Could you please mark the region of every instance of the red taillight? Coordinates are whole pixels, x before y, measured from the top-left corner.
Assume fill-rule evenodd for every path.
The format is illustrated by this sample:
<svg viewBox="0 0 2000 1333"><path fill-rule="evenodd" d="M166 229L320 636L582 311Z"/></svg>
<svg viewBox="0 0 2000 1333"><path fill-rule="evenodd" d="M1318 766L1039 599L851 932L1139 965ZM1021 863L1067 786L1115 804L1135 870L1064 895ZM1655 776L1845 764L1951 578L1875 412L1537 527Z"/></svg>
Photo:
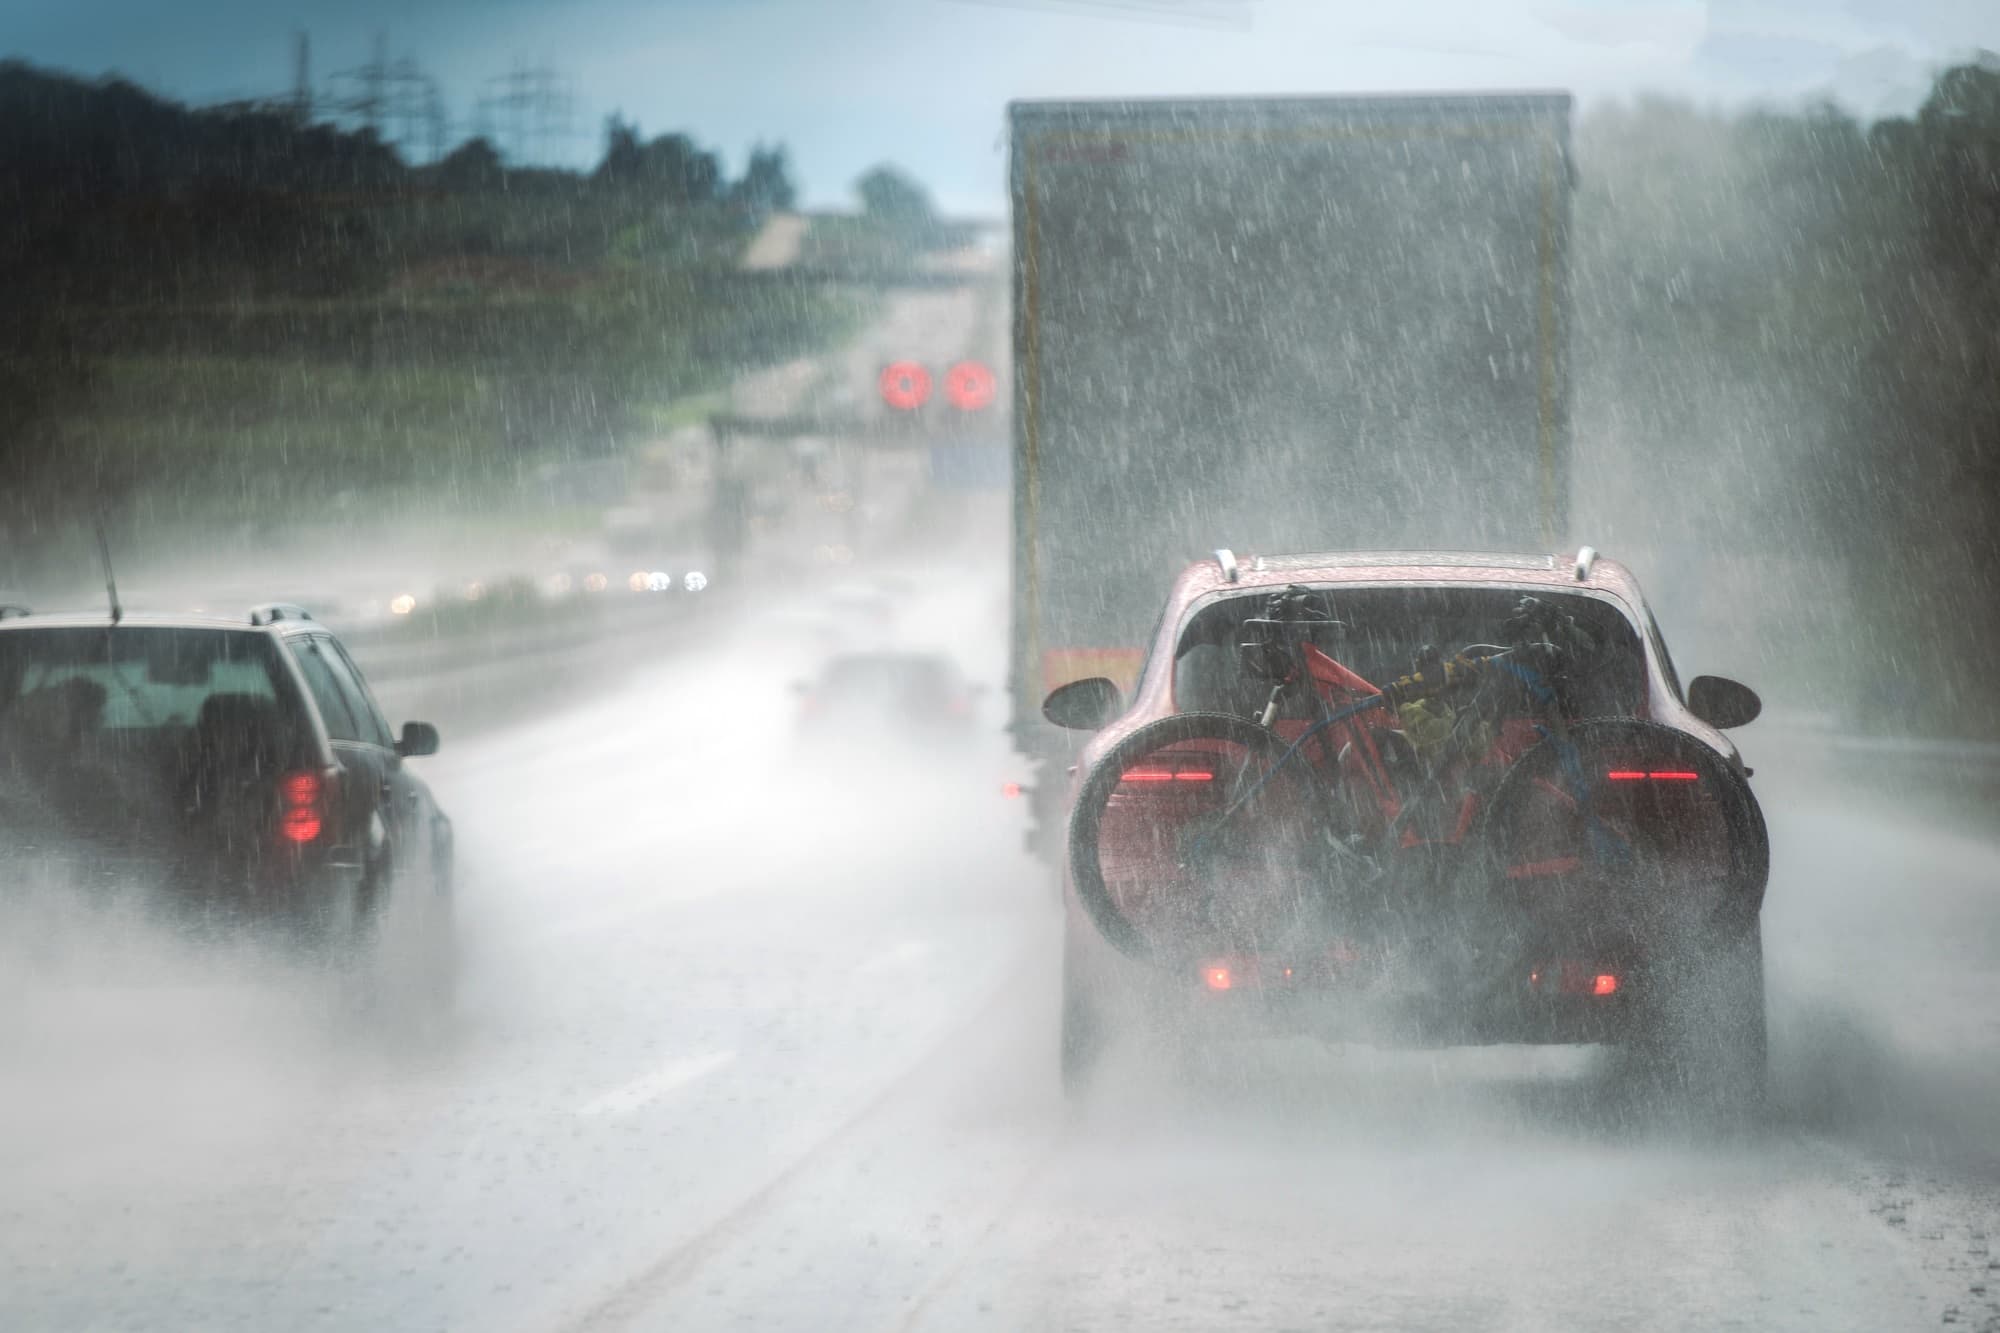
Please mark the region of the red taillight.
<svg viewBox="0 0 2000 1333"><path fill-rule="evenodd" d="M1529 972L1529 986L1539 988L1546 981L1553 981L1558 992L1563 995L1605 997L1617 994L1620 987L1619 975L1600 971L1590 963L1565 960L1545 968L1537 968Z"/></svg>
<svg viewBox="0 0 2000 1333"><path fill-rule="evenodd" d="M310 842L318 837L322 829L322 820L317 810L307 807L291 809L285 812L281 819L281 831L288 840L301 843Z"/></svg>
<svg viewBox="0 0 2000 1333"><path fill-rule="evenodd" d="M1699 780L1699 775L1696 771L1680 770L1655 770L1651 771L1631 770L1611 770L1605 775L1609 781L1676 781L1693 782Z"/></svg>
<svg viewBox="0 0 2000 1333"><path fill-rule="evenodd" d="M320 801L324 790L321 776L315 773L306 772L287 775L280 780L279 789L284 808L279 823L281 833L287 840L297 843L311 842L320 836L325 822Z"/></svg>
<svg viewBox="0 0 2000 1333"><path fill-rule="evenodd" d="M1001 791L1003 798L1010 799L1019 798L1023 792L1022 784L1016 782L1008 782L1003 784Z"/></svg>
<svg viewBox="0 0 2000 1333"><path fill-rule="evenodd" d="M1175 781L1186 782L1205 782L1212 781L1214 777L1213 773L1204 771L1193 771L1183 770L1174 774Z"/></svg>
<svg viewBox="0 0 2000 1333"><path fill-rule="evenodd" d="M1644 771L1625 770L1611 770L1606 775L1609 781L1643 781L1647 776Z"/></svg>
<svg viewBox="0 0 2000 1333"><path fill-rule="evenodd" d="M1226 991L1231 989L1234 983L1234 979L1230 967L1222 965L1210 965L1203 968L1203 978L1209 989L1217 991Z"/></svg>
<svg viewBox="0 0 2000 1333"><path fill-rule="evenodd" d="M1214 780L1214 774L1209 771L1195 770L1135 769L1124 771L1123 780L1129 782L1207 782Z"/></svg>

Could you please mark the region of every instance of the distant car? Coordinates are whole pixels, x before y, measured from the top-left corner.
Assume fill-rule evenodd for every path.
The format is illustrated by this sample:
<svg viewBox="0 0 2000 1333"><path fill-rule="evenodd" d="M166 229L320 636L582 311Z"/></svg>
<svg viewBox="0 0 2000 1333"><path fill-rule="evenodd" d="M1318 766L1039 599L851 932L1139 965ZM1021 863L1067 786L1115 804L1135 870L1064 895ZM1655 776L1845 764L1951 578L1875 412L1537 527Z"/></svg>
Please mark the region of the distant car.
<svg viewBox="0 0 2000 1333"><path fill-rule="evenodd" d="M1131 699L1102 677L1064 684L1043 705L1049 722L1095 733L1071 773L1061 1047L1065 1085L1082 1087L1109 1040L1133 1020L1177 1034L1288 1031L1415 1044L1616 1043L1660 1067L1673 1085L1732 1096L1762 1089L1766 1039L1760 917L1769 859L1764 823L1738 752L1721 730L1752 721L1761 705L1747 686L1705 675L1683 687L1634 578L1587 548L1573 557L1371 553L1217 558L1189 567L1174 585Z"/></svg>
<svg viewBox="0 0 2000 1333"><path fill-rule="evenodd" d="M972 732L975 719L977 687L968 683L951 659L934 653L877 651L839 654L829 660L816 681L800 683L796 688L801 697L799 719L800 735L808 741L843 739L879 744L906 741L922 743L963 739Z"/></svg>
<svg viewBox="0 0 2000 1333"><path fill-rule="evenodd" d="M85 889L96 882L157 888L175 905L293 928L313 941L334 945L366 943L396 896L411 895L429 922L448 910L453 861L452 824L408 761L438 750L436 728L414 721L392 734L353 660L332 634L297 607L269 605L243 618L13 614L0 621L0 845L17 874L28 861Z"/></svg>

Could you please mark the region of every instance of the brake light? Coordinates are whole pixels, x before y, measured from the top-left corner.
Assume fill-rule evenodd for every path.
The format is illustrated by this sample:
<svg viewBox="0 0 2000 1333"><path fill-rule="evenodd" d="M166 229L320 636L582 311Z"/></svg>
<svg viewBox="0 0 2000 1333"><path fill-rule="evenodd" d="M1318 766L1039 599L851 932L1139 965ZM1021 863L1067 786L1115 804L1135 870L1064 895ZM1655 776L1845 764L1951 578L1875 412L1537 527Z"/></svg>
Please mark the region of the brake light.
<svg viewBox="0 0 2000 1333"><path fill-rule="evenodd" d="M279 791L283 807L279 822L280 832L286 840L296 843L308 843L319 837L324 827L324 816L321 803L324 787L320 775L308 772L287 775L279 781Z"/></svg>
<svg viewBox="0 0 2000 1333"><path fill-rule="evenodd" d="M1529 972L1529 986L1539 988L1546 981L1552 981L1560 994L1575 996L1609 997L1618 993L1621 983L1618 974L1598 971L1597 967L1585 962L1566 960L1544 967L1537 967Z"/></svg>
<svg viewBox="0 0 2000 1333"><path fill-rule="evenodd" d="M1129 769L1123 775L1123 780L1129 782L1207 782L1215 779L1212 772L1199 770Z"/></svg>
<svg viewBox="0 0 2000 1333"><path fill-rule="evenodd" d="M1212 781L1214 776L1211 772L1199 771L1179 771L1174 776L1176 781L1187 782L1205 782Z"/></svg>
<svg viewBox="0 0 2000 1333"><path fill-rule="evenodd" d="M1612 770L1606 773L1607 780L1616 782L1629 781L1662 781L1693 782L1699 780L1699 774L1693 771L1683 770Z"/></svg>
<svg viewBox="0 0 2000 1333"><path fill-rule="evenodd" d="M1226 991L1231 989L1235 981L1230 968L1223 965L1210 965L1203 968L1203 978L1209 989L1217 991Z"/></svg>
<svg viewBox="0 0 2000 1333"><path fill-rule="evenodd" d="M1002 785L1001 792L1004 799L1018 799L1023 793L1023 789L1021 784L1017 782L1007 782Z"/></svg>
<svg viewBox="0 0 2000 1333"><path fill-rule="evenodd" d="M1658 781L1694 782L1699 780L1699 774L1693 771L1672 770L1674 771L1653 771L1648 774L1649 780Z"/></svg>
<svg viewBox="0 0 2000 1333"><path fill-rule="evenodd" d="M322 829L322 819L318 812L311 808L288 809L281 818L281 831L288 840L300 843L310 842L318 837Z"/></svg>

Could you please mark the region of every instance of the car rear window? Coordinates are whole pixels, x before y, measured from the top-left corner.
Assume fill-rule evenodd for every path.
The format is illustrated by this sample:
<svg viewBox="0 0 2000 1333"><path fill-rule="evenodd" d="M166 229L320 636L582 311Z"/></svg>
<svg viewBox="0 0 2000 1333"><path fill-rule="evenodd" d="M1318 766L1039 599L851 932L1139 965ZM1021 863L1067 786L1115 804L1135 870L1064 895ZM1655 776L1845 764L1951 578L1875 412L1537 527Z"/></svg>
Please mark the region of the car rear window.
<svg viewBox="0 0 2000 1333"><path fill-rule="evenodd" d="M1505 626L1523 595L1531 594L1573 616L1596 646L1591 660L1577 672L1582 715L1638 715L1646 701L1645 657L1638 631L1618 608L1597 598L1540 588L1332 588L1323 589L1337 624L1315 634L1316 646L1378 687L1412 671L1427 646L1449 654L1471 645L1508 643ZM1269 589L1212 602L1191 617L1177 645L1174 682L1176 706L1183 711L1212 710L1248 715L1262 712L1271 686L1242 669L1237 646L1244 638L1243 622L1260 614Z"/></svg>
<svg viewBox="0 0 2000 1333"><path fill-rule="evenodd" d="M264 634L223 629L123 626L14 630L0 635L0 727L11 731L44 723L76 735L105 731L130 732L190 728L213 696L244 696L281 707L291 699L276 648Z"/></svg>

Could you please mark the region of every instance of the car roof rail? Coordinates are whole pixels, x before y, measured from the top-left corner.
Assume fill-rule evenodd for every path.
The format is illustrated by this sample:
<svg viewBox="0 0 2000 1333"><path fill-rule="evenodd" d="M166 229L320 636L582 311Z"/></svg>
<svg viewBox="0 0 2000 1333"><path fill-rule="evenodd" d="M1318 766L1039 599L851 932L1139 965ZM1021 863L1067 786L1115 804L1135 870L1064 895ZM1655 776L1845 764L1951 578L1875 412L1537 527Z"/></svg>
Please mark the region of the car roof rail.
<svg viewBox="0 0 2000 1333"><path fill-rule="evenodd" d="M1577 551L1574 563L1574 579L1578 582L1585 582L1590 578L1594 565L1598 558L1598 552L1593 546L1583 545Z"/></svg>
<svg viewBox="0 0 2000 1333"><path fill-rule="evenodd" d="M5 620L11 618L23 618L32 615L32 609L28 606L16 604L0 604L0 620Z"/></svg>
<svg viewBox="0 0 2000 1333"><path fill-rule="evenodd" d="M314 618L303 608L295 604L274 602L253 607L248 615L252 626L263 626L283 621L310 621Z"/></svg>
<svg viewBox="0 0 2000 1333"><path fill-rule="evenodd" d="M1213 553L1225 581L1231 583L1239 582L1240 570L1236 556L1229 548L1218 548Z"/></svg>

